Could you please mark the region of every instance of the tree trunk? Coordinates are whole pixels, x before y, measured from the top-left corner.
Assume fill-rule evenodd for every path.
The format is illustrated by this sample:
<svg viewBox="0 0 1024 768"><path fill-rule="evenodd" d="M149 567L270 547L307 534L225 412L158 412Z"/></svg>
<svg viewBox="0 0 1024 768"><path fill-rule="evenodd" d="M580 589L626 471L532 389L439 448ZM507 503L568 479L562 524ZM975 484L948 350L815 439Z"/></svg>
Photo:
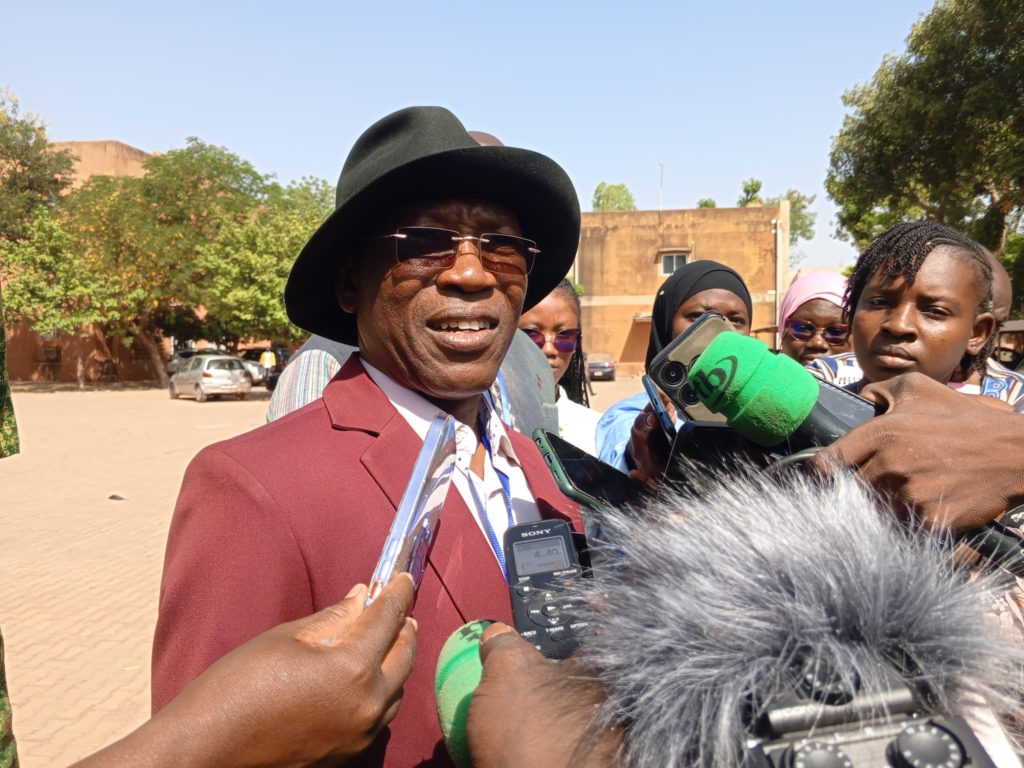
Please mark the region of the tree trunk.
<svg viewBox="0 0 1024 768"><path fill-rule="evenodd" d="M139 341L149 354L152 365L156 373L160 386L166 388L169 384L169 377L166 371L165 363L162 352L161 346L151 334L148 330L148 317L143 317L140 323L141 329L137 337Z"/></svg>
<svg viewBox="0 0 1024 768"><path fill-rule="evenodd" d="M1008 228L1007 214L1011 208L1004 203L993 201L982 217L975 222L972 233L977 242L989 249L994 255L999 256L1004 247Z"/></svg>

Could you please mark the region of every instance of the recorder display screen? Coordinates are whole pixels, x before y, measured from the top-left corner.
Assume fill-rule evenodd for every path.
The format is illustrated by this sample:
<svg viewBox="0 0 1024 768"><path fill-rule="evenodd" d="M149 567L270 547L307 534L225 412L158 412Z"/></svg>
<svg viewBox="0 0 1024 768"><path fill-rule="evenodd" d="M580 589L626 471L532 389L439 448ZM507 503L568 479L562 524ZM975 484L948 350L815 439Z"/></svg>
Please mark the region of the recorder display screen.
<svg viewBox="0 0 1024 768"><path fill-rule="evenodd" d="M564 539L560 537L551 537L534 540L520 541L513 543L516 570L519 575L532 575L538 573L568 569L570 565Z"/></svg>

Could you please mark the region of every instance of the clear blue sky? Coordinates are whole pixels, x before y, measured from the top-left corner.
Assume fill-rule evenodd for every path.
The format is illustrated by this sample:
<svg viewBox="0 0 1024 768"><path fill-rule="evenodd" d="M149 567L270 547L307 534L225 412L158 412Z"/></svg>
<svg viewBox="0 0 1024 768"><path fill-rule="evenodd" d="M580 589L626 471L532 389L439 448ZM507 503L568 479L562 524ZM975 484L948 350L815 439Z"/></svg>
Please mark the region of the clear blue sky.
<svg viewBox="0 0 1024 768"><path fill-rule="evenodd" d="M453 110L469 128L491 131L506 143L544 151L564 166L574 180L585 211L598 181L626 182L641 208L658 208L659 162L663 162L665 207L691 207L703 196L733 206L744 178L761 178L767 195L792 187L817 195L817 238L802 245L811 267L849 263L855 256L850 246L831 238L833 209L823 189L831 137L842 125L842 91L870 79L885 54L901 52L912 23L932 6L931 0L733 2L728 0L598 3L522 0L507 3L346 1L342 2L49 2L10 0L4 4L0 83L11 87L26 110L42 115L54 140L117 139L150 152L180 146L190 134L226 147L284 181L311 174L335 182L348 149L362 130L389 111L413 104L441 104Z"/></svg>

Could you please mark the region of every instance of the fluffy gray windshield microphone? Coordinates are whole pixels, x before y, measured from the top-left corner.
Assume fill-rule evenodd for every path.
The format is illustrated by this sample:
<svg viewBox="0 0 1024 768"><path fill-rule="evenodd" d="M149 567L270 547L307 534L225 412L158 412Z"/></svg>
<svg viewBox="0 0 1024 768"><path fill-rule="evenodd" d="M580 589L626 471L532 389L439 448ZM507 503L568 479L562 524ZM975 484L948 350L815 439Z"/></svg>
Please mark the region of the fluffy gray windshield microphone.
<svg viewBox="0 0 1024 768"><path fill-rule="evenodd" d="M741 765L751 722L794 691L794 672L810 662L826 666L859 695L890 692L905 681L917 691L930 691L928 710L947 715L967 715L965 700L983 704L1001 719L1019 713L1024 655L1021 645L1000 633L986 613L1006 585L998 574L969 579L951 563L950 551L936 535L906 527L867 490L846 474L828 481L792 476L778 478L742 473L707 484L697 497L674 496L652 504L645 516L613 514L601 518L613 563L577 587L600 634L587 640L580 653L607 687L607 699L598 714L598 726L625 725L623 763L632 766L705 766L731 768Z"/></svg>

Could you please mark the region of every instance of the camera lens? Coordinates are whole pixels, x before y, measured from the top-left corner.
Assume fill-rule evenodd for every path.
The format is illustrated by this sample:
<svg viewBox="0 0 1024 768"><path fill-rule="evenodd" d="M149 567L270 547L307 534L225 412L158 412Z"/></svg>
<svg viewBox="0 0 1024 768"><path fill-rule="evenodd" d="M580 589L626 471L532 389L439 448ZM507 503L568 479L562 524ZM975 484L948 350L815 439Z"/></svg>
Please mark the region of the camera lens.
<svg viewBox="0 0 1024 768"><path fill-rule="evenodd" d="M665 384L672 386L678 386L686 377L685 369L681 363L675 362L669 362L662 370L662 378Z"/></svg>
<svg viewBox="0 0 1024 768"><path fill-rule="evenodd" d="M694 406L698 404L700 400L697 394L689 383L684 385L680 391L680 397L685 406Z"/></svg>

